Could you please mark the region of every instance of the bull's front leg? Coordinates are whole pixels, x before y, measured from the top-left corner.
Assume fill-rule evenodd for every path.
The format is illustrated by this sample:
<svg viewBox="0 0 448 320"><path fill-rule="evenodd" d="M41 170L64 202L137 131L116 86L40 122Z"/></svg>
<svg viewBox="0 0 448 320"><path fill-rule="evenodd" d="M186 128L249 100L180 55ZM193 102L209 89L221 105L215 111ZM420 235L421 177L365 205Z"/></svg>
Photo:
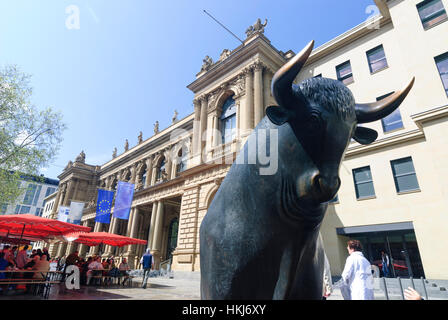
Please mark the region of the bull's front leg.
<svg viewBox="0 0 448 320"><path fill-rule="evenodd" d="M302 255L296 270L296 272L288 299L311 300L321 300L323 296L323 278L325 259L325 254L321 237L317 228L310 236L306 244Z"/></svg>

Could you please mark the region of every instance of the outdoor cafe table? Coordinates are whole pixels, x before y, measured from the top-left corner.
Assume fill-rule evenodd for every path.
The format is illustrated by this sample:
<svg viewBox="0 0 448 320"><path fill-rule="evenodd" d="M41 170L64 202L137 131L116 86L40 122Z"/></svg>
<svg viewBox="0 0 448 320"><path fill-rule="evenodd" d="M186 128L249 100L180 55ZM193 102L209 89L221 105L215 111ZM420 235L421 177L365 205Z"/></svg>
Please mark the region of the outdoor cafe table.
<svg viewBox="0 0 448 320"><path fill-rule="evenodd" d="M61 271L53 271L31 270L0 270L0 273L10 274L11 276L10 278L0 279L0 285L7 285L7 289L10 285L19 284L44 284L44 289L42 292L44 298L48 298L49 293L52 284L58 283L61 281L58 276L64 273ZM44 278L27 278L19 277L21 278L13 277L24 273L40 273L46 277Z"/></svg>

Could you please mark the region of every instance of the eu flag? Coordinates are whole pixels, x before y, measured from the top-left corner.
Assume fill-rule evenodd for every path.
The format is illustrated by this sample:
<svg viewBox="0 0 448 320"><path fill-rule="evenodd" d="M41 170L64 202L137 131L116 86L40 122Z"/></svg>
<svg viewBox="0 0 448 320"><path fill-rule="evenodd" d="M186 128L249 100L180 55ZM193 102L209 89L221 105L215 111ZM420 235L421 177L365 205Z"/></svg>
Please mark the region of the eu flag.
<svg viewBox="0 0 448 320"><path fill-rule="evenodd" d="M129 215L132 202L133 198L134 188L134 184L127 183L122 181L118 181L117 189L117 193L115 201L114 211L113 216L120 219L127 220L129 219Z"/></svg>
<svg viewBox="0 0 448 320"><path fill-rule="evenodd" d="M105 190L99 189L98 192L98 197L97 202L96 213L95 222L106 223L110 223L110 216L113 198L114 196L114 192L112 191Z"/></svg>

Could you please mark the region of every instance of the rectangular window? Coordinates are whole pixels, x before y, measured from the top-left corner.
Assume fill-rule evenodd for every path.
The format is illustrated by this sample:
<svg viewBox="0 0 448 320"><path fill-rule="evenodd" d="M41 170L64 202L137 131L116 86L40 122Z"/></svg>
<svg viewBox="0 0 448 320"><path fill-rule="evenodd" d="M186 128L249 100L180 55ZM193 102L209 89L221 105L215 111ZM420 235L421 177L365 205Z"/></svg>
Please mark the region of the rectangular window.
<svg viewBox="0 0 448 320"><path fill-rule="evenodd" d="M391 165L394 178L395 182L396 189L398 193L402 192L420 190L416 175L415 168L414 170L413 162L411 157L409 157L391 161Z"/></svg>
<svg viewBox="0 0 448 320"><path fill-rule="evenodd" d="M48 187L46 191L45 197L46 197L54 193L56 189L57 188L49 187Z"/></svg>
<svg viewBox="0 0 448 320"><path fill-rule="evenodd" d="M441 0L425 0L417 5L418 12L424 28L426 30L431 27L440 22L447 20L447 15L445 9Z"/></svg>
<svg viewBox="0 0 448 320"><path fill-rule="evenodd" d="M347 85L354 82L351 66L350 61L348 61L336 67L337 76L338 80L342 82L346 85Z"/></svg>
<svg viewBox="0 0 448 320"><path fill-rule="evenodd" d="M0 208L0 214L5 214L7 210L8 206L9 205L5 203L1 205Z"/></svg>
<svg viewBox="0 0 448 320"><path fill-rule="evenodd" d="M366 166L361 168L353 169L353 175L357 199L370 198L375 196L375 192L371 173L370 166Z"/></svg>
<svg viewBox="0 0 448 320"><path fill-rule="evenodd" d="M439 71L444 88L447 95L448 97L448 52L446 53L441 55L435 58L436 64Z"/></svg>
<svg viewBox="0 0 448 320"><path fill-rule="evenodd" d="M20 211L19 213L22 214L26 214L30 213L30 211L31 207L27 206L21 206Z"/></svg>
<svg viewBox="0 0 448 320"><path fill-rule="evenodd" d="M42 208L36 208L35 212L35 216L42 216Z"/></svg>
<svg viewBox="0 0 448 320"><path fill-rule="evenodd" d="M396 110L386 117L381 119L381 121L384 133L386 133L394 130L403 128L403 124L401 115L398 107ZM394 93L395 92L392 92L377 98L377 102L385 98Z"/></svg>
<svg viewBox="0 0 448 320"><path fill-rule="evenodd" d="M24 200L23 199L23 204L27 205L31 205L34 198L35 193L37 188L37 185L31 184L29 184L26 192Z"/></svg>
<svg viewBox="0 0 448 320"><path fill-rule="evenodd" d="M388 67L387 61L384 50L383 45L381 45L377 47L366 52L370 70L371 74L372 73L376 72L385 68Z"/></svg>
<svg viewBox="0 0 448 320"><path fill-rule="evenodd" d="M36 192L34 197L33 206L36 206L39 198L42 187L42 185L39 185L37 188Z"/></svg>

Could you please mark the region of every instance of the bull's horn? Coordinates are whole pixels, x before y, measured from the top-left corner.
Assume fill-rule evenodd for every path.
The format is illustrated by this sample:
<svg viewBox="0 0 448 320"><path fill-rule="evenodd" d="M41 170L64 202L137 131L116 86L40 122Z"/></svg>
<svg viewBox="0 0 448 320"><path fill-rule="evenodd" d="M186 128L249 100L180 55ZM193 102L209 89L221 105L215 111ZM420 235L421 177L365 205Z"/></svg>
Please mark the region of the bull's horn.
<svg viewBox="0 0 448 320"><path fill-rule="evenodd" d="M302 68L306 62L313 49L314 43L314 39L299 53L295 55L295 56L276 72L273 78L271 90L274 97L280 106L287 108L294 105L290 102L294 102L295 98L293 94L292 88L292 84L295 78Z"/></svg>
<svg viewBox="0 0 448 320"><path fill-rule="evenodd" d="M387 116L392 113L395 109L399 107L413 86L415 80L415 76L412 79L404 89L393 94L377 102L368 104L356 104L355 109L358 123L366 123L375 121L383 118Z"/></svg>

